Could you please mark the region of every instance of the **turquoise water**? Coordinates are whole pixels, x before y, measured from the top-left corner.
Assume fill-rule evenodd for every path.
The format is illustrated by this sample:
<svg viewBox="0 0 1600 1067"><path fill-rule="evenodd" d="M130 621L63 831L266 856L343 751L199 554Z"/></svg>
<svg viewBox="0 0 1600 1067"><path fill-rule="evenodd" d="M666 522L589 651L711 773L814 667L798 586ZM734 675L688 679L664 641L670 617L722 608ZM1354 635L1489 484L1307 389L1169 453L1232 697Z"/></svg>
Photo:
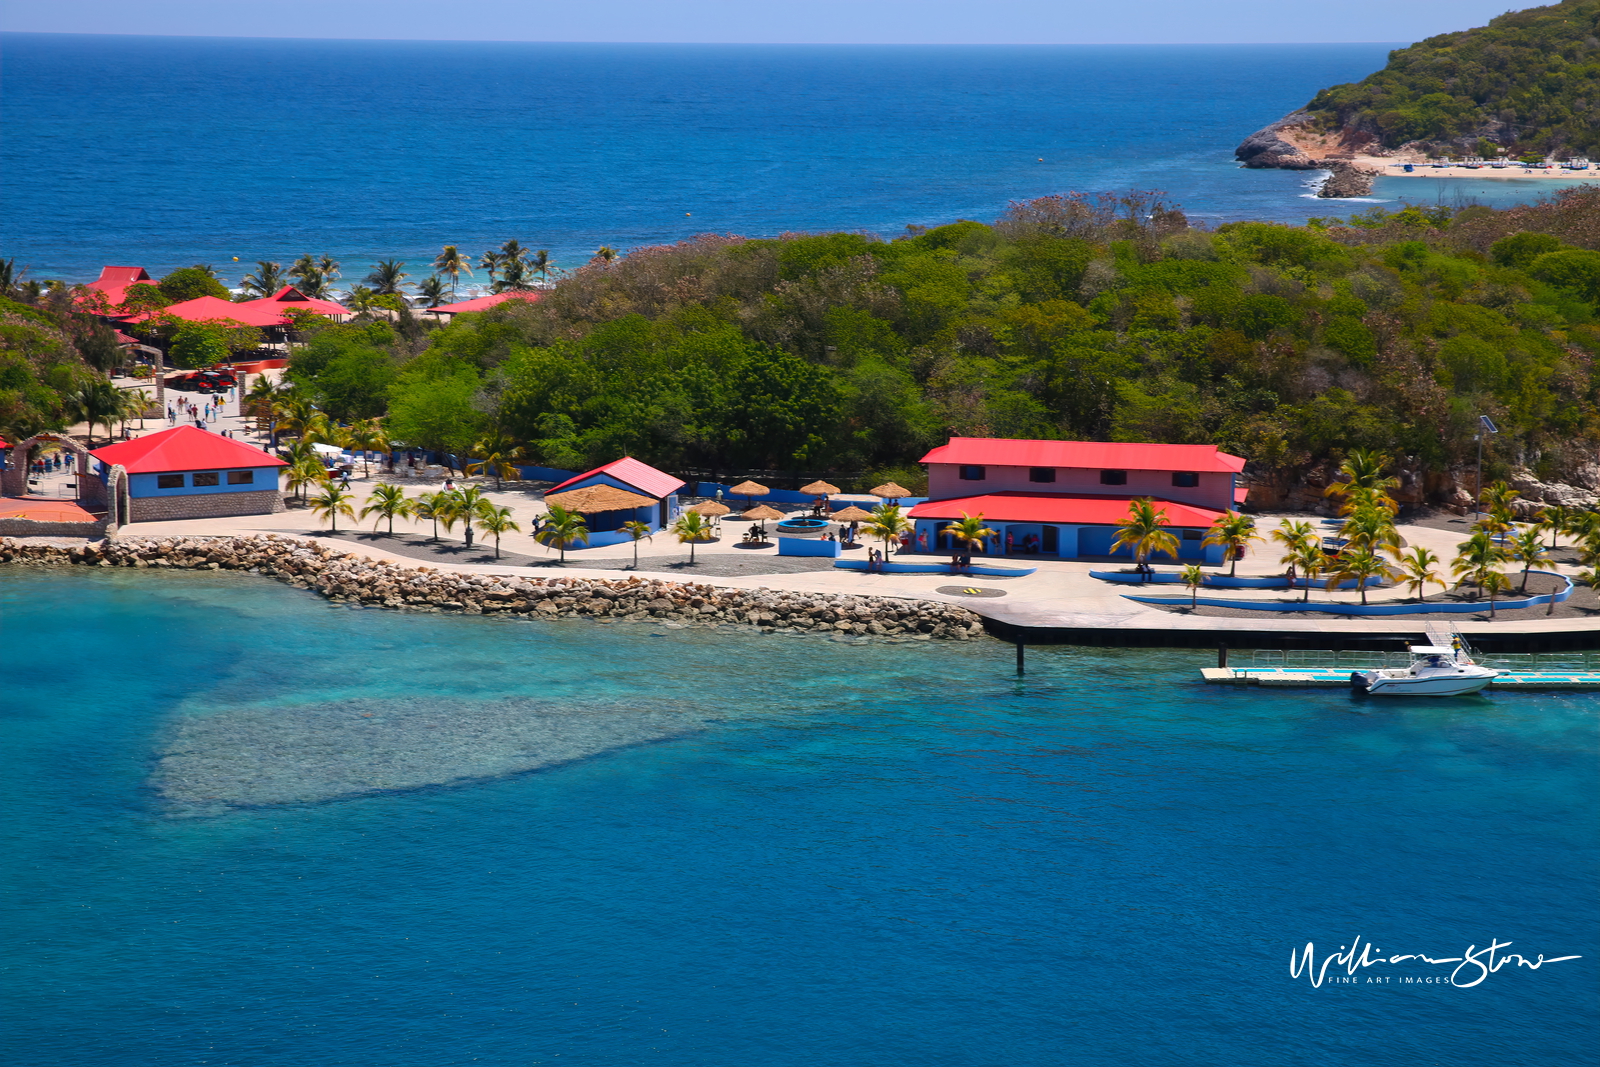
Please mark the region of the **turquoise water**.
<svg viewBox="0 0 1600 1067"><path fill-rule="evenodd" d="M1250 132L1300 106L1324 86L1359 79L1384 65L1389 45L931 47L611 45L226 39L4 34L0 86L0 252L44 277L91 280L105 263L142 264L158 274L199 261L215 265L231 283L258 260L328 253L345 262L345 285L362 277L376 258L398 257L419 280L443 244L456 243L475 255L512 237L579 266L603 243L622 249L710 232L770 235L790 230L864 230L893 237L908 225L997 218L1011 201L1073 190L1163 189L1204 222L1258 217L1298 222L1329 207L1302 199L1306 174L1239 169L1232 150Z"/></svg>
<svg viewBox="0 0 1600 1067"><path fill-rule="evenodd" d="M1264 693L1198 685L1205 653L1035 648L1021 681L1003 644L845 644L812 638L356 611L250 576L11 570L0 573L0 806L5 854L2 1059L9 1065L641 1064L928 1065L1558 1063L1595 1063L1597 698L1517 694L1412 703L1359 702L1344 692ZM1330 952L1359 935L1384 951L1450 956L1497 938L1531 954L1584 956L1535 971L1507 967L1478 986L1308 983L1289 976L1289 954L1309 941ZM1394 964L1362 974L1431 975L1451 968Z"/></svg>

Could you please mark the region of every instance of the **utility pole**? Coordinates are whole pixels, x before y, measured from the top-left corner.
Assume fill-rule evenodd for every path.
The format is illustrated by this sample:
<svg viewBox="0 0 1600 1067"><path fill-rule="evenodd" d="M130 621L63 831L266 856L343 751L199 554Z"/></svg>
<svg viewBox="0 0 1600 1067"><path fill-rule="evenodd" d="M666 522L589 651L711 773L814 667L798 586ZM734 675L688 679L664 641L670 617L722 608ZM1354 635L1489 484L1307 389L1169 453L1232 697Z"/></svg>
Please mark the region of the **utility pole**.
<svg viewBox="0 0 1600 1067"><path fill-rule="evenodd" d="M1474 521L1480 519L1482 490L1482 465L1483 443L1485 434L1498 434L1498 428L1487 415L1479 415L1480 430L1475 434L1475 440L1477 444L1477 460L1476 487L1474 497Z"/></svg>

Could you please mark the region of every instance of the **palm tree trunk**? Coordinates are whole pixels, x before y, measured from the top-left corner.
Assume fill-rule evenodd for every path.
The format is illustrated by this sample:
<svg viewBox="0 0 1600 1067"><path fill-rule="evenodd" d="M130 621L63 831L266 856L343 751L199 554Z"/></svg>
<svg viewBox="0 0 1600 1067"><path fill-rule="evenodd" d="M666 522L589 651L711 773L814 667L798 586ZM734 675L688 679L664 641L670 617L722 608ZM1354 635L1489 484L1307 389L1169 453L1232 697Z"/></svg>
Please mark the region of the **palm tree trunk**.
<svg viewBox="0 0 1600 1067"><path fill-rule="evenodd" d="M500 536L497 532L495 536L495 558L500 559Z"/></svg>
<svg viewBox="0 0 1600 1067"><path fill-rule="evenodd" d="M1239 557L1237 548L1230 545L1230 553L1231 561L1230 572L1230 577L1236 577L1236 572L1237 564Z"/></svg>
<svg viewBox="0 0 1600 1067"><path fill-rule="evenodd" d="M1528 579L1532 561L1531 560L1526 563L1521 582L1519 591L1525 594Z"/></svg>

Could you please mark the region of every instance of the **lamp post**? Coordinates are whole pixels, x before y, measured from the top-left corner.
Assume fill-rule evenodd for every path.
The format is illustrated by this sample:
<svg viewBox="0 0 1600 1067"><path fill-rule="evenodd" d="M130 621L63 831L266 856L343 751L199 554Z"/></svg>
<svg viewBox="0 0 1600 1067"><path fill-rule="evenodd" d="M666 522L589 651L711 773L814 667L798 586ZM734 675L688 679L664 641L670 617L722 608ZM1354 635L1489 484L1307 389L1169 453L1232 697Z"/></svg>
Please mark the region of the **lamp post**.
<svg viewBox="0 0 1600 1067"><path fill-rule="evenodd" d="M1481 515L1482 467L1483 441L1485 434L1498 434L1498 429L1491 419L1485 415L1479 415L1480 430L1474 435L1477 443L1477 460L1476 487L1474 497L1474 516L1475 522Z"/></svg>

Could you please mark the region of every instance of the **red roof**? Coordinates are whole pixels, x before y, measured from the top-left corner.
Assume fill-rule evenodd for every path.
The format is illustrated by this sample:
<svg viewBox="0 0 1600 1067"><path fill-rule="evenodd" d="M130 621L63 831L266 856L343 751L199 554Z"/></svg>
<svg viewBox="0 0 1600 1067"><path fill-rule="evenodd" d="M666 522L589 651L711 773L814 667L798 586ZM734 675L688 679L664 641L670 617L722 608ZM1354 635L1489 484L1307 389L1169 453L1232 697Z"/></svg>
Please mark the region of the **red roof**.
<svg viewBox="0 0 1600 1067"><path fill-rule="evenodd" d="M282 305L266 301L267 306L261 306L262 301L238 303L207 295L168 306L157 311L133 317L127 321L138 322L166 315L171 315L184 320L198 322L232 320L248 326L262 327L283 325L287 321L282 312Z"/></svg>
<svg viewBox="0 0 1600 1067"><path fill-rule="evenodd" d="M658 498L666 497L684 486L685 482L631 457L624 457L618 460L574 477L547 490L547 495L556 493L592 477L603 474L639 490L642 494Z"/></svg>
<svg viewBox="0 0 1600 1067"><path fill-rule="evenodd" d="M191 426L179 426L129 441L94 450L91 454L108 465L120 464L130 473L176 472L202 470L283 467L287 465L284 461L252 446Z"/></svg>
<svg viewBox="0 0 1600 1067"><path fill-rule="evenodd" d="M151 277L145 268L128 266L104 266L98 279L86 286L103 294L112 307L120 306L125 298L125 291L130 285L141 282L152 282Z"/></svg>
<svg viewBox="0 0 1600 1067"><path fill-rule="evenodd" d="M1245 459L1218 451L1215 445L1190 445L994 439L958 437L924 455L922 463L1146 470L1223 473L1236 473L1244 469Z"/></svg>
<svg viewBox="0 0 1600 1067"><path fill-rule="evenodd" d="M511 291L492 295L427 309L431 313L454 314L481 311L513 299L529 301L536 301L542 298L540 293L525 291Z"/></svg>
<svg viewBox="0 0 1600 1067"><path fill-rule="evenodd" d="M325 316L342 316L350 314L348 309L334 302L306 296L292 285L286 285L272 296L244 302L238 306L249 306L260 307L281 312L288 307L299 307Z"/></svg>
<svg viewBox="0 0 1600 1067"><path fill-rule="evenodd" d="M982 516L989 521L1014 522L1042 522L1081 525L1118 525L1128 518L1132 498L1010 492L923 502L914 506L908 514L913 518L936 519L960 519L963 515ZM1175 527L1208 527L1224 513L1169 501L1155 500L1157 510L1165 510L1169 524Z"/></svg>

